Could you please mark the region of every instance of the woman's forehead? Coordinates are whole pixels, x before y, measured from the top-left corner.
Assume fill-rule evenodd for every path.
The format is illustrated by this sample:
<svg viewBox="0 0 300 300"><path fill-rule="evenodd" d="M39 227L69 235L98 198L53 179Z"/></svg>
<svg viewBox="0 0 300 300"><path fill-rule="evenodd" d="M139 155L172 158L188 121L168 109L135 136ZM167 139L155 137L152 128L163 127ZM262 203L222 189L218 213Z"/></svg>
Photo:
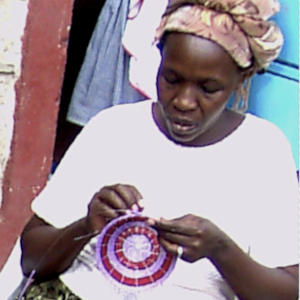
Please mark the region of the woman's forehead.
<svg viewBox="0 0 300 300"><path fill-rule="evenodd" d="M171 48L175 53L177 52L180 56L186 52L190 54L199 55L199 56L212 54L212 56L219 56L223 57L225 56L229 58L233 61L233 60L223 47L211 40L191 34L187 33L174 32L170 32L167 36L165 42L164 49L168 48L169 49ZM185 52L180 52L183 51Z"/></svg>
<svg viewBox="0 0 300 300"><path fill-rule="evenodd" d="M162 55L162 65L167 66L172 66L177 69L193 72L198 70L200 72L206 71L212 74L216 73L216 75L224 73L228 74L239 73L239 68L230 55L220 46L214 42L191 34L179 33L170 33L166 38Z"/></svg>

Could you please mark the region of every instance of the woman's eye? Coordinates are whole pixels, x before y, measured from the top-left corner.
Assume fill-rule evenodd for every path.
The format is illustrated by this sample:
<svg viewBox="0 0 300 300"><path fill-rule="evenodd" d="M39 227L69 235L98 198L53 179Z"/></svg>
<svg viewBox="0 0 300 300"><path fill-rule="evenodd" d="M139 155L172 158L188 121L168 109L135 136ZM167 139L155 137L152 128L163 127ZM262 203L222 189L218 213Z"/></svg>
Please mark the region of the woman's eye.
<svg viewBox="0 0 300 300"><path fill-rule="evenodd" d="M217 90L218 92L218 90L210 88L204 87L202 87L203 91L206 93L215 93Z"/></svg>
<svg viewBox="0 0 300 300"><path fill-rule="evenodd" d="M167 83L172 84L180 83L178 82L180 81L178 77L170 75L163 75L163 77Z"/></svg>
<svg viewBox="0 0 300 300"><path fill-rule="evenodd" d="M202 90L206 93L211 94L215 93L222 90L223 88L219 86L202 85L201 85Z"/></svg>

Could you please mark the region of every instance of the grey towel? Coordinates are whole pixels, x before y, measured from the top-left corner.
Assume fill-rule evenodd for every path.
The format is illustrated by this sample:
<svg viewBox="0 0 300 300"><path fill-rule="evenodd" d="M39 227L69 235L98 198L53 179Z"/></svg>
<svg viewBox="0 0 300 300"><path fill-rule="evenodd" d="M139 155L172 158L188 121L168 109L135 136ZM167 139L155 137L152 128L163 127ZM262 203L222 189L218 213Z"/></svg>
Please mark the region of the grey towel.
<svg viewBox="0 0 300 300"><path fill-rule="evenodd" d="M135 89L131 85L128 77L129 61L130 56L124 49L122 45L122 37L125 29L129 6L129 0L107 0L104 5L98 18L95 28L88 46L85 58L77 79L73 92L67 116L68 121L84 126L89 120L93 116L103 109L118 104L136 102L147 98L141 94Z"/></svg>

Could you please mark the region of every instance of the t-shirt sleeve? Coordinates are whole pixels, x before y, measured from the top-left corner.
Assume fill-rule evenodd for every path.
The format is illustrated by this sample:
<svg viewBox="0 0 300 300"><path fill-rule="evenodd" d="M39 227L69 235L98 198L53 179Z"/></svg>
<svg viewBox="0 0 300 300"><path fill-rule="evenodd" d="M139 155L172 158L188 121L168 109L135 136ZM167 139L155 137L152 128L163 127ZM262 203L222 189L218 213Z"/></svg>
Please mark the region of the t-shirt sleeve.
<svg viewBox="0 0 300 300"><path fill-rule="evenodd" d="M266 141L261 141L261 145L266 144L265 149L259 150L264 154L262 162L265 166L257 171L257 175L264 187L264 193L259 196L259 200L256 204L252 206L249 212L253 215L252 221L252 225L255 229L251 238L252 242L250 253L256 260L270 267L292 265L298 263L298 222L299 192L295 162L292 154L291 147L287 139L280 130L271 126L271 130L269 130L263 135ZM260 147L259 144L254 147Z"/></svg>
<svg viewBox="0 0 300 300"><path fill-rule="evenodd" d="M94 139L104 140L101 132L102 124L101 118L97 117L89 122L78 135L72 145L71 145L44 189L34 200L32 204L32 208L35 214L56 227L63 227L85 216L87 212L87 206L95 192L100 189L100 183L94 175L93 165L101 159L100 153L97 153L98 144Z"/></svg>

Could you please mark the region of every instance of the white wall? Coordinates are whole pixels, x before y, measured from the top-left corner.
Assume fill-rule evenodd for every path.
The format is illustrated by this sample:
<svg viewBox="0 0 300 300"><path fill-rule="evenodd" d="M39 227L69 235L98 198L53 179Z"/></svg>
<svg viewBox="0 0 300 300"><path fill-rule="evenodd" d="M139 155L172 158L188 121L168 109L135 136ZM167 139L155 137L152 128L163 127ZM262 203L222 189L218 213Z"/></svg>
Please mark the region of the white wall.
<svg viewBox="0 0 300 300"><path fill-rule="evenodd" d="M6 164L9 157L11 140L13 131L15 99L15 92L14 87L16 80L20 77L22 49L22 39L27 13L28 0L0 0L0 187L2 191L2 186L3 176ZM19 261L20 255L19 242L16 245L3 269L0 274L0 299L7 300L9 296L19 284L22 277ZM2 192L0 192L0 208L2 200Z"/></svg>
<svg viewBox="0 0 300 300"><path fill-rule="evenodd" d="M28 0L0 0L0 187L2 191L2 187L3 175L9 155L11 141L13 129L13 118L15 103L15 95L14 84L20 75L21 63L21 57L22 43L21 39L23 34L27 13ZM2 197L2 193L0 193L0 206L1 208Z"/></svg>

